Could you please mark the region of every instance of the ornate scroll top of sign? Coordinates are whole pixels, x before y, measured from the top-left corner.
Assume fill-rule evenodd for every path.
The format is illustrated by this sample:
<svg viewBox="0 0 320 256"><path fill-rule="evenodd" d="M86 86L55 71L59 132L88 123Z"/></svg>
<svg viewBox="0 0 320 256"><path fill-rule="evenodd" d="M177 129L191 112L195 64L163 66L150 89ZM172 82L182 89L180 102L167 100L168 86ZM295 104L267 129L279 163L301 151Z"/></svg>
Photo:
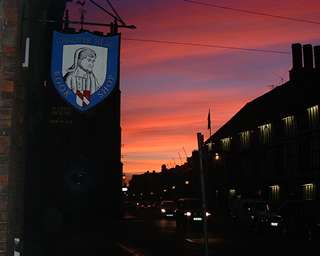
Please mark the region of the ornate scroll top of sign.
<svg viewBox="0 0 320 256"><path fill-rule="evenodd" d="M54 31L52 53L52 59L51 74L55 87L62 97L74 107L82 112L93 107L106 98L113 90L117 81L118 74L119 52L119 47L120 35L110 37L104 36L96 36L87 32L76 34L65 34Z"/></svg>

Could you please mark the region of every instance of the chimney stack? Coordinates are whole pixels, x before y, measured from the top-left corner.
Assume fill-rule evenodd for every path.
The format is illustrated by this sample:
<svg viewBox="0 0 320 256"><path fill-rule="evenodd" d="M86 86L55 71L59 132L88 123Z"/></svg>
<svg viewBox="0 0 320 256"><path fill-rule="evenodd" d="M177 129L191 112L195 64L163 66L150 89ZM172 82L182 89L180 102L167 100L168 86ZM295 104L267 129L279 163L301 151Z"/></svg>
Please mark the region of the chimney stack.
<svg viewBox="0 0 320 256"><path fill-rule="evenodd" d="M308 45L303 45L304 64L304 67L308 69L312 69L313 67L313 54L312 45L310 44L306 44Z"/></svg>
<svg viewBox="0 0 320 256"><path fill-rule="evenodd" d="M295 43L297 44L292 44L292 51L293 65L293 69L300 68L302 68L302 52L301 48L302 48L300 43Z"/></svg>
<svg viewBox="0 0 320 256"><path fill-rule="evenodd" d="M292 50L293 68L289 72L289 76L291 81L301 82L304 81L310 81L316 79L320 79L320 45L312 47L312 44L307 44L302 47L300 43L295 43L297 44L292 44ZM302 48L303 50L303 63L302 63Z"/></svg>
<svg viewBox="0 0 320 256"><path fill-rule="evenodd" d="M314 59L316 71L317 69L319 72L320 68L320 45L316 46L314 46Z"/></svg>

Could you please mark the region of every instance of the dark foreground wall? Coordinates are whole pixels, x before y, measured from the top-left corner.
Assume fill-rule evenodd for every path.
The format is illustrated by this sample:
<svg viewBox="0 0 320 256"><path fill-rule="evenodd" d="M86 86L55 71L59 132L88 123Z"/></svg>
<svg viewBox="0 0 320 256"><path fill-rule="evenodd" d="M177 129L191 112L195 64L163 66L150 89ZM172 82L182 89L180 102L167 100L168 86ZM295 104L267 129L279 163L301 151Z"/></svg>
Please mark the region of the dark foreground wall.
<svg viewBox="0 0 320 256"><path fill-rule="evenodd" d="M120 99L119 80L110 96L95 108L84 113L80 113L62 99L54 87L51 77L51 44L53 29L62 32L62 25L32 22L27 25L31 42L30 55L30 66L26 74L30 77L28 98L26 162L24 203L25 209L24 219L25 255L31 255L37 247L43 249L51 234L60 232L64 230L74 230L81 229L88 225L97 225L122 217L122 194L121 190L122 174L122 166L120 154L121 140L120 115ZM40 13L35 12L33 18L45 18L55 20L62 18L65 5L64 1L53 1L41 1L36 9ZM46 13L46 17L41 16Z"/></svg>

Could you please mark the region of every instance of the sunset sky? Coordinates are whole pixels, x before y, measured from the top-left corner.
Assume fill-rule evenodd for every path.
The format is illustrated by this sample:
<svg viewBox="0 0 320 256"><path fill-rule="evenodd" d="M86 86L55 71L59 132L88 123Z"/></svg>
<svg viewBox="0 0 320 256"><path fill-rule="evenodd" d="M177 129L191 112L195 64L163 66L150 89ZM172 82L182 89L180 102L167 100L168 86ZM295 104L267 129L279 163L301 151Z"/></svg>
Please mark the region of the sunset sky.
<svg viewBox="0 0 320 256"><path fill-rule="evenodd" d="M203 0L188 1L180 0L109 0L126 25L135 25L138 29L132 30L125 28L121 29L120 78L121 102L122 152L123 171L130 181L132 174L141 174L147 171L160 171L162 163L170 168L185 162L197 147L197 133L202 133L206 140L211 133L207 128L207 119L209 108L211 113L212 134L225 123L248 102L268 92L272 87L288 81L288 72L292 67L291 45L295 43L320 45L320 1L316 0ZM114 19L90 1L85 1L85 21L109 24ZM80 21L79 6L74 1L66 6L70 11L70 21ZM93 0L109 12L113 13L106 0ZM98 27L94 30L109 32L109 27ZM94 29L88 26L84 29Z"/></svg>

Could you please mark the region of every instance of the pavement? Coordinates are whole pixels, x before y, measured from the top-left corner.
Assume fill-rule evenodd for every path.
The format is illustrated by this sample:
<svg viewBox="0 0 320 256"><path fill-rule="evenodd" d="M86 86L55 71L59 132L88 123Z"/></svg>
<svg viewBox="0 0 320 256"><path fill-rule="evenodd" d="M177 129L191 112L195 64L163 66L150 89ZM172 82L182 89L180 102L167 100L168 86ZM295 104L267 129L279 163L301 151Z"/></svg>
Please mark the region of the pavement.
<svg viewBox="0 0 320 256"><path fill-rule="evenodd" d="M135 216L126 213L123 219L113 220L107 220L103 223L93 225L81 226L75 225L77 226L62 227L58 233L42 233L43 237L36 239L38 244L23 244L22 255L27 256L93 256L97 255L102 256L149 256L144 252L138 251L122 243L123 229L125 223L125 219L135 218ZM219 218L219 221L215 221L216 225L225 225L224 221L230 221L230 218ZM15 256L19 256L18 252Z"/></svg>
<svg viewBox="0 0 320 256"><path fill-rule="evenodd" d="M89 227L82 230L70 230L63 233L60 237L58 241L58 250L54 253L49 255L64 256L92 256L97 255L120 256L133 256L131 255L139 256L143 256L137 252L133 249L126 246L119 241L119 237L121 237L121 230L118 230L119 226L117 225L117 221L116 221L110 225L105 224L101 226L97 227Z"/></svg>
<svg viewBox="0 0 320 256"><path fill-rule="evenodd" d="M119 243L116 239L111 236L112 232L105 234L99 230L89 230L87 231L73 232L69 232L69 234L65 234L61 238L59 242L58 249L50 255L65 256L87 256L96 255L125 256L136 255L133 254Z"/></svg>
<svg viewBox="0 0 320 256"><path fill-rule="evenodd" d="M130 248L121 243L121 225L123 219L119 220L109 220L99 224L91 225L84 227L62 227L58 233L43 233L43 236L37 240L42 242L36 244L24 243L21 252L22 255L27 256L96 256L144 256L132 248Z"/></svg>

